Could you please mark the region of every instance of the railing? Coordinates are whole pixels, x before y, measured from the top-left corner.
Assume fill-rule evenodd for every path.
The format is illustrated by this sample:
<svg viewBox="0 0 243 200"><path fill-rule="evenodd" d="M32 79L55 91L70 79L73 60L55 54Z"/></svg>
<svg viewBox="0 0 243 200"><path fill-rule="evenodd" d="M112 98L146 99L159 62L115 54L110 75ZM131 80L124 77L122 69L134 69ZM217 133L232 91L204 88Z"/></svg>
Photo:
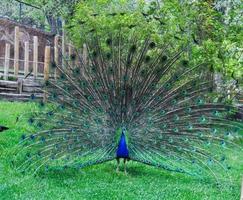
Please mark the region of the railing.
<svg viewBox="0 0 243 200"><path fill-rule="evenodd" d="M53 60L59 66L65 66L70 58L72 54L77 54L74 51L74 47L70 44L66 44L63 36L56 35L54 38L54 47L47 46L43 49L44 53L44 61L38 61L39 54L40 49L38 49L38 37L33 35L33 49L34 50L30 51L30 42L26 41L24 44L24 59L20 59L20 36L19 27L16 25L14 33L14 44L12 48L14 51L14 55L12 58L10 55L11 44L7 43L5 45L5 56L0 58L0 79L2 76L4 80L17 80L18 78L22 78L28 76L33 78L34 80L41 79L47 80L49 77L53 78L57 78L57 70L51 70L50 65ZM75 56L75 60L73 62L78 65L78 56ZM34 60L30 60L30 53L32 54L31 58ZM63 59L63 56L67 57L67 59Z"/></svg>

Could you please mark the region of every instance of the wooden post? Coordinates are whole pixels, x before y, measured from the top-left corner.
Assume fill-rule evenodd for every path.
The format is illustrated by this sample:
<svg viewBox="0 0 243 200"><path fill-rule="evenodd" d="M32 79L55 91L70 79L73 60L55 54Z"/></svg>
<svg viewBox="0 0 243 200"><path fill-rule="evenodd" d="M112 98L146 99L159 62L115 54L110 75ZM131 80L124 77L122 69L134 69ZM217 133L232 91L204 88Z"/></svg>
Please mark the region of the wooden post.
<svg viewBox="0 0 243 200"><path fill-rule="evenodd" d="M62 67L64 67L65 61L66 52L65 45L65 38L66 40L65 36L65 32L64 28L65 24L65 22L63 19L62 32Z"/></svg>
<svg viewBox="0 0 243 200"><path fill-rule="evenodd" d="M4 71L4 80L8 80L9 70L10 56L10 44L6 43L5 48L5 56Z"/></svg>
<svg viewBox="0 0 243 200"><path fill-rule="evenodd" d="M36 36L35 35L33 39L34 39L33 54L33 70L34 78L36 79L38 75L38 37Z"/></svg>
<svg viewBox="0 0 243 200"><path fill-rule="evenodd" d="M59 54L58 47L59 41L59 37L57 34L54 39L54 61L57 66L59 65ZM54 78L57 79L57 69L55 69L54 74Z"/></svg>
<svg viewBox="0 0 243 200"><path fill-rule="evenodd" d="M45 52L44 67L44 80L47 81L48 81L49 77L49 73L50 59L51 54L50 56L51 47L50 46L46 46L45 48ZM44 91L43 101L45 102L47 98L47 93L48 92Z"/></svg>
<svg viewBox="0 0 243 200"><path fill-rule="evenodd" d="M45 54L44 69L44 79L46 82L49 78L49 73L50 59L50 50L51 50L50 46L46 46L45 49Z"/></svg>
<svg viewBox="0 0 243 200"><path fill-rule="evenodd" d="M19 68L19 28L17 25L15 28L14 46L14 76L16 77L18 76Z"/></svg>
<svg viewBox="0 0 243 200"><path fill-rule="evenodd" d="M20 77L17 81L17 90L19 94L22 94L23 90L23 79L20 79Z"/></svg>
<svg viewBox="0 0 243 200"><path fill-rule="evenodd" d="M24 57L24 75L27 76L29 72L29 42L25 42Z"/></svg>

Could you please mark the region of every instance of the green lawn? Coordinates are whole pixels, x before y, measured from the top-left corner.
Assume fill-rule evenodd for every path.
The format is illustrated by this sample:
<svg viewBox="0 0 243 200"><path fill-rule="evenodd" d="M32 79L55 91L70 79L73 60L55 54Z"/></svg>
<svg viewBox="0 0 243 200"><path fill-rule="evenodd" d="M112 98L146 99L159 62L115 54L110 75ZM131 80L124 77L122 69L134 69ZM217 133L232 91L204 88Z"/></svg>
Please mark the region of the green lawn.
<svg viewBox="0 0 243 200"><path fill-rule="evenodd" d="M11 153L23 131L24 124L20 125L15 124L16 117L21 113L26 112L30 109L33 104L27 103L16 103L0 102L0 124L8 126L10 130L0 133L0 199L6 200L21 199L104 199L147 199L151 200L155 199L176 200L174 199L183 200L199 200L204 199L221 200L238 200L240 197L240 180L243 173L243 158L236 154L232 155L232 168L230 172L233 178L234 185L230 188L222 185L220 190L213 181L203 182L191 177L181 174L172 173L162 170L132 162L128 162L128 174L127 176L122 173L118 174L115 171L115 161L103 164L86 168L82 170L69 169L61 171L49 171L34 177L30 175L24 175L16 173L9 164L11 159Z"/></svg>

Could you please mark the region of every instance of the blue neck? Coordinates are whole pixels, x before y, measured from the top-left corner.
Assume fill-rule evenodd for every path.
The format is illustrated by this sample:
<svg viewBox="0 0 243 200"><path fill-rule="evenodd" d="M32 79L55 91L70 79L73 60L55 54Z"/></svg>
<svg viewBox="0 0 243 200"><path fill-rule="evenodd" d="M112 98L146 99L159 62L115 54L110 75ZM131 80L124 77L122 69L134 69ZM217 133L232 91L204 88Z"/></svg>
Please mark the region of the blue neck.
<svg viewBox="0 0 243 200"><path fill-rule="evenodd" d="M116 154L118 158L128 158L129 156L129 152L127 146L125 134L124 132L126 131L122 131L122 132L118 146L118 148Z"/></svg>

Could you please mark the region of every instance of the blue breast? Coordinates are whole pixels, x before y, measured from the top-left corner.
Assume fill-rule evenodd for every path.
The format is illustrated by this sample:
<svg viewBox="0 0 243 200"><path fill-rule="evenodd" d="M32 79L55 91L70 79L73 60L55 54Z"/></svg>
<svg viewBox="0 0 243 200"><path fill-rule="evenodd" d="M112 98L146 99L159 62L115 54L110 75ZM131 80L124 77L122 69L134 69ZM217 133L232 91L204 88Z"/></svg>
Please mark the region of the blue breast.
<svg viewBox="0 0 243 200"><path fill-rule="evenodd" d="M117 151L117 157L120 158L128 158L129 156L129 152L127 147L126 140L124 133L122 131L122 133L119 143Z"/></svg>

